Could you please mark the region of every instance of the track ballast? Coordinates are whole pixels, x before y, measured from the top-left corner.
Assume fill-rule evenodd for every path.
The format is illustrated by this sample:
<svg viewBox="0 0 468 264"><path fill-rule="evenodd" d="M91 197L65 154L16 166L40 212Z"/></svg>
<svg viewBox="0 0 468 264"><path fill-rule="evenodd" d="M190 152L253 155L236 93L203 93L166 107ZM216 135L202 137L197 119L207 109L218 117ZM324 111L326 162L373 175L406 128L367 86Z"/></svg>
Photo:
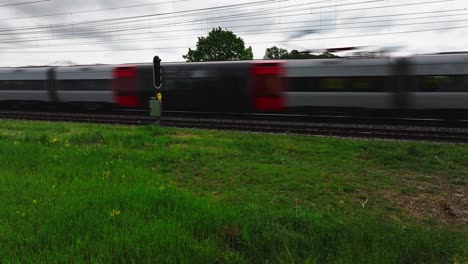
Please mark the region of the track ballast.
<svg viewBox="0 0 468 264"><path fill-rule="evenodd" d="M369 138L455 142L468 143L468 121L464 120L415 119L405 118L385 118L330 116L275 115L249 114L221 114L178 112L169 112L164 115L161 121L161 126L175 127L243 131L270 133L283 133L330 136L361 138ZM81 113L75 112L71 113L47 111L36 112L26 111L0 111L0 119L40 120L45 121L69 122L129 125L147 125L155 123L155 119L148 116L148 112L91 112Z"/></svg>

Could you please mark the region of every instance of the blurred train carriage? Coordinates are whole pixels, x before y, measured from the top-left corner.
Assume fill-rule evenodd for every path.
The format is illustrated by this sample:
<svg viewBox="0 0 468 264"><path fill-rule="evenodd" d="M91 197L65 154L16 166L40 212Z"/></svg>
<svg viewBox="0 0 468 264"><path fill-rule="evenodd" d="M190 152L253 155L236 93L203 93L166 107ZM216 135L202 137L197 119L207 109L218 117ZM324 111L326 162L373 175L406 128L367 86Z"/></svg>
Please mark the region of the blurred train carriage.
<svg viewBox="0 0 468 264"><path fill-rule="evenodd" d="M50 72L50 68L46 67L33 67L29 68L0 68L0 99L3 103L10 102L32 103L37 102L50 102L51 100L48 90L48 83Z"/></svg>
<svg viewBox="0 0 468 264"><path fill-rule="evenodd" d="M272 61L207 62L195 63L163 63L163 80L164 110L231 112L314 112L326 110L338 110L344 112L359 109L369 109L383 111L399 109L414 110L455 110L467 112L468 108L468 54L445 54L416 56L402 59L382 58L360 58ZM152 64L136 64L134 65L91 65L83 66L4 68L0 69L0 102L43 103L52 103L66 105L108 105L115 107L138 109L148 109L149 98L156 95L152 82Z"/></svg>
<svg viewBox="0 0 468 264"><path fill-rule="evenodd" d="M439 109L468 110L468 55L459 55L427 56L415 57L408 59L412 67L412 74L414 86L410 87L408 91L411 96L411 107L417 109Z"/></svg>
<svg viewBox="0 0 468 264"><path fill-rule="evenodd" d="M163 75L164 110L209 111L242 111L281 110L285 107L284 102L284 92L285 84L282 79L284 71L281 63L267 62L254 62L242 61L238 62L216 62L194 63L162 63ZM150 97L155 95L155 90L152 85L152 64L139 64L119 66L115 68L113 89L116 95L116 104L125 107L146 108Z"/></svg>
<svg viewBox="0 0 468 264"><path fill-rule="evenodd" d="M223 111L245 111L249 110L248 98L249 98L248 88L249 82L248 73L249 62L234 62L230 63L214 62L212 63L175 63L163 64L163 83L162 90L165 96L164 108L176 110L187 110L194 109L204 111L220 110Z"/></svg>
<svg viewBox="0 0 468 264"><path fill-rule="evenodd" d="M67 104L72 103L74 104L85 103L89 105L94 103L105 104L114 104L114 95L111 84L113 77L113 71L114 67L109 65L101 65L97 66L79 66L57 67L50 70L54 71L53 87L49 88L49 91L55 94L50 98L54 98L56 101Z"/></svg>
<svg viewBox="0 0 468 264"><path fill-rule="evenodd" d="M287 61L287 68L288 70L287 77L289 81L288 104L289 109L305 110L314 111L318 108L323 109L329 108L333 109L340 108L362 108L389 109L394 107L390 99L392 91L392 64L389 58L380 58L378 59L350 59L302 60Z"/></svg>
<svg viewBox="0 0 468 264"><path fill-rule="evenodd" d="M435 109L444 110L468 110L468 55L428 55L394 60L387 58L359 59L343 59L292 61L287 62L289 86L288 101L288 109L305 110L311 111L330 108L337 109L381 109L392 110L396 109L425 110Z"/></svg>

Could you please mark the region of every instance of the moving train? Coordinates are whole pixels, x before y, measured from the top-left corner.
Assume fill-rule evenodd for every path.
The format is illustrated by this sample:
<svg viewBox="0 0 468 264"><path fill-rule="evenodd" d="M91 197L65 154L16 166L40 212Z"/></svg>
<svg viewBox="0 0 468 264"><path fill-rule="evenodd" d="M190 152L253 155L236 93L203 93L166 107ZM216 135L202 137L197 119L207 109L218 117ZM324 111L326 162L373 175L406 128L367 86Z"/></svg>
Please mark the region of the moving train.
<svg viewBox="0 0 468 264"><path fill-rule="evenodd" d="M163 110L234 112L310 112L328 110L348 111L361 109L384 110L404 109L409 110L468 110L468 54L442 54L438 55L423 55L404 58L351 58L272 61L206 62L198 63L162 63L164 105ZM156 91L152 84L152 64L135 64L131 65L91 65L81 66L0 68L0 103L27 104L54 104L78 106L105 106L138 109L148 109L149 98L155 96Z"/></svg>

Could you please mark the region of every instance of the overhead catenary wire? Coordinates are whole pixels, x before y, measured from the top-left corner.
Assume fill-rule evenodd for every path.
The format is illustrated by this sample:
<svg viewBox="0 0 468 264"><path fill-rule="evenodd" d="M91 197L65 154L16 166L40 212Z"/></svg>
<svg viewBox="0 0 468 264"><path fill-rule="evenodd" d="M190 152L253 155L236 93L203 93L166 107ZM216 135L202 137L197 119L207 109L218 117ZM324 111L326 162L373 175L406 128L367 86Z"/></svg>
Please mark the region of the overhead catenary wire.
<svg viewBox="0 0 468 264"><path fill-rule="evenodd" d="M351 29L360 29L380 27L383 25L354 26L348 27L338 27L340 26L376 23L405 21L421 19L425 19L446 17L446 15L442 16L433 16L413 18L408 18L389 20L366 21L360 22L354 22L335 24L321 24L320 29L324 31L328 30ZM311 26L302 26L300 27L274 28L268 29L255 30L237 31L236 34L246 35L259 34L272 34L296 32L298 30L319 30L317 26L311 28ZM114 42L119 42L123 43L143 41L149 41L155 39L162 41L163 40L185 39L191 37L196 37L199 35L185 35L179 36L169 36L165 37L159 36L156 38L146 37L148 38L132 38L132 40L122 39L117 40ZM435 21L429 21L412 23L394 24L391 26L404 26L423 25L443 23L466 22L466 19L459 19L457 20ZM145 35L167 33L176 33L189 31L193 30L183 29L185 30L156 31L149 34L148 32L136 32L118 35L121 37L127 35L131 36L140 35ZM114 41L109 41L78 43L71 43L51 45L44 45L44 47L57 46L66 46L83 45L100 44L113 43ZM16 40L0 41L0 44L11 43L20 43L34 41L38 42L41 41L49 41L52 39L46 38L42 39L26 39ZM318 22L320 20L313 20L309 21L297 21L291 23ZM461 16L467 16L467 12L460 14L450 15L450 17ZM87 34L83 37L92 37L92 35ZM259 26L257 25L249 25L248 27ZM288 25L289 23L283 23L280 25ZM33 45L29 47L36 47L39 45ZM20 48L27 47L29 46L23 46Z"/></svg>
<svg viewBox="0 0 468 264"><path fill-rule="evenodd" d="M344 36L326 37L303 39L283 40L279 40L273 41L277 43L294 42L308 41L325 40L336 39L349 38L353 38L368 37L372 36L393 35L398 34L419 33L425 32L440 31L454 29L468 28L468 25L464 25L462 26L458 26L439 28L426 29L414 30L395 32L374 33L370 34L350 35ZM247 43L248 44L267 44L272 42L268 42L262 41L263 42Z"/></svg>
<svg viewBox="0 0 468 264"><path fill-rule="evenodd" d="M121 6L116 7L106 8L87 10L69 12L65 12L49 14L29 16L18 17L0 18L0 21L5 20L10 20L8 21L16 20L27 19L58 16L66 15L70 15L70 13L77 14L108 11L114 10L140 7L157 5L166 4L172 4L182 2L187 2L192 0L173 0L171 1L160 2L152 3L135 5ZM321 0L308 4L315 4L320 3L329 2L329 0ZM335 0L338 1L350 1L348 0ZM277 3L277 1L273 1L273 3Z"/></svg>
<svg viewBox="0 0 468 264"><path fill-rule="evenodd" d="M399 7L405 7L417 5L421 5L434 4L447 2L458 1L456 0L436 0L432 1L427 1L412 3L392 5L381 6L375 7L368 7L358 8L344 9L338 11L340 12L346 12L359 11L379 9ZM253 18L245 18L228 20L224 20L225 17L208 18L204 20L209 21L213 21L211 22L222 21L230 22L237 21L241 21L254 20L272 18L277 18L278 14L272 16L264 17L253 14ZM333 13L336 11L324 11L316 12L306 11L306 13L300 14L301 13L289 14L285 14L283 13L297 12L301 10L294 10L286 11L282 10L280 17L295 17L299 15L314 15L328 13ZM196 21L179 21L176 23L191 23ZM238 17L236 16L229 16L232 17ZM358 4L357 2L353 4Z"/></svg>
<svg viewBox="0 0 468 264"><path fill-rule="evenodd" d="M294 17L304 15L308 15L306 16L321 14L332 13L336 11L326 11L314 12L306 10L305 9L305 13L295 13L297 12L304 11L304 9L284 10L288 8L297 7L305 4L301 4L297 5L293 5L286 7L281 10L281 14L279 15L277 10L268 12L268 14L272 14L272 16L259 16L259 9L248 13L224 16L212 17L207 17L202 19L181 21L173 22L169 24L181 24L188 23L192 24L195 22L201 22L205 23L210 22L218 22L222 21L227 22L242 21L246 21L264 19L282 17ZM346 12L359 11L380 9L400 7L405 7L418 5L437 4L456 1L458 0L433 0L431 1L425 1L413 3L390 5L374 7L366 7L346 9L342 9L338 12ZM134 20L129 22L113 23L114 25L123 23L127 24L142 21L147 22L154 19L145 19L141 20ZM344 5L357 5L361 4L370 3L367 1L365 2L356 2ZM381 2L387 0L374 0L373 2ZM159 26L162 24L152 24L155 26ZM317 8L325 8L322 6L318 6ZM155 18L159 20L162 18ZM233 18L235 19L228 19Z"/></svg>
<svg viewBox="0 0 468 264"><path fill-rule="evenodd" d="M385 6L388 8L389 7L398 7L411 5L420 4L424 4L440 2L447 2L447 0L436 0L438 1L431 1L412 3ZM35 38L31 39L32 41L53 40L50 38L43 38L33 37ZM381 6L379 7L369 7L365 9L378 9L382 8ZM292 16L284 13L289 11L283 11L282 17L288 16ZM118 29L113 32L123 31L127 31L124 29ZM78 33L67 33L67 34L80 36L79 35ZM345 9L341 11L348 11L355 10L357 9ZM60 36L66 36L63 34L55 34L55 37ZM74 31L76 32L80 30L80 28L74 28ZM0 30L0 35L7 35L6 33L2 33L1 34L2 30ZM455 11L457 10L448 10L447 12ZM363 10L363 8L360 8L356 10ZM112 30L108 29L107 30L107 31L112 32ZM297 16L297 14L292 14L293 16ZM376 17L374 16L368 16L368 18L372 17ZM183 22L180 22L179 25L182 25ZM35 34L40 32L35 31L34 34ZM354 19L352 18L343 18L346 19ZM445 12L447 11L439 11L441 12ZM17 31L13 33L17 34ZM246 20L251 20L249 19L243 19ZM321 21L327 21L325 20L321 19L323 20ZM454 1L452 0L448 0L449 1ZM174 32L174 30L171 31Z"/></svg>
<svg viewBox="0 0 468 264"><path fill-rule="evenodd" d="M401 16L419 15L428 14L432 14L453 12L466 11L465 9L453 9L451 10L443 10L423 12L404 13L396 14L367 16L353 17L346 17L342 18L306 20L286 22L274 23L276 25L281 24L281 25L301 23L316 22L323 22L340 20L353 20L373 18L379 18ZM130 31L139 30L143 30L151 28L153 33L175 32L192 31L194 29L173 30L165 31L153 30L154 26L147 24L143 25L138 25L123 27L115 27L115 30L107 30L102 33L112 33ZM468 14L465 12L461 14L451 14L436 16L419 17L411 18L405 18L390 20L364 21L360 22L344 23L340 23L341 25L346 24L356 24L367 23L384 22L405 20L409 20L422 19L444 17L449 16L456 16ZM252 24L235 26L223 25L219 24L218 26L230 29L235 28L254 27L270 25L270 26L274 24L271 23L264 24ZM0 33L0 35L21 34L26 34L24 33ZM175 27L187 26L182 23L178 23ZM49 31L34 31L33 33L46 33ZM157 24L162 26L167 25L172 25L172 22L165 24ZM68 36L72 34L59 34L58 36Z"/></svg>
<svg viewBox="0 0 468 264"><path fill-rule="evenodd" d="M17 3L13 3L0 5L0 7L4 7L15 6L24 5L40 3L45 2L49 2L53 0L37 0L35 1L23 2Z"/></svg>
<svg viewBox="0 0 468 264"><path fill-rule="evenodd" d="M126 21L129 20L144 18L144 20L136 20L139 21L150 21L150 17L157 19L169 19L175 17L155 18L155 17L172 15L175 12L167 12L163 13L124 17L98 20L92 20L69 23L53 24L30 27L22 27L0 30L0 32L27 30L54 27L54 28L65 27L73 27L81 25L97 24L111 22L113 26L118 22L127 24L136 21ZM240 14L216 17L214 19L210 18L199 19L199 21L214 21L217 19L236 17L254 17L259 15L259 12L266 11L271 11L268 13L278 16L278 11L276 7L267 9L251 11ZM203 10L211 10L217 8L234 8L242 5L245 6L248 4L237 4L235 5L231 5L216 7L178 11L175 13L184 13L183 16L187 13ZM285 7L281 10L281 14L295 12L304 10L305 9L286 10L293 7L302 7L302 6L314 4L316 2L309 3L292 5ZM356 5L372 3L386 1L384 0L365 0L367 1L355 2L342 5ZM290 0L263 0L265 1L251 2L249 5L256 3L272 3L285 2ZM420 4L448 2L457 0L433 0L435 1L423 2ZM199 15L199 13L189 14L192 15ZM177 21L176 23L183 23L183 21ZM108 25L103 25L103 27L110 26ZM352 10L361 10L361 8ZM307 13L311 15L316 13ZM97 26L99 25L92 25Z"/></svg>
<svg viewBox="0 0 468 264"><path fill-rule="evenodd" d="M414 17L406 18L389 19L381 20L363 21L329 24L323 24L322 26L354 25L359 24L381 23L388 22L395 22L413 20L429 19L451 17L468 15L468 12L464 12L459 14L453 14L433 16ZM192 32L194 29L172 29L170 30L152 30L152 32L134 32L126 34L120 34L119 37L128 35L153 34L167 33L186 32ZM316 22L320 22L335 21L335 19L317 19L315 20L306 20L286 22L277 23L274 25L281 25L300 24ZM102 33L114 33L130 31L137 31L146 30L150 28L149 26L141 26L139 27L109 30ZM53 36L56 37L91 37L97 33L64 33ZM253 24L234 26L221 26L224 28L231 30L234 28L243 28L265 26L271 26L271 23L266 23L264 24ZM390 17L408 15L437 13L450 12L448 11L435 11L431 12L422 12L405 14L383 15L377 17ZM35 41L47 41L54 40L53 38L34 38ZM347 18L337 19L340 20L361 19L367 17L355 17L351 18ZM0 36L5 35L10 35L13 33L0 33ZM288 29L301 28L303 27L289 27ZM264 30L276 30L274 29L261 29ZM465 11L462 9L458 9L457 11ZM373 18L377 16L369 16ZM445 21L437 21L442 23Z"/></svg>
<svg viewBox="0 0 468 264"><path fill-rule="evenodd" d="M32 34L41 33L46 33L50 31L51 28L56 30L62 27L64 28L68 28L72 27L76 30L80 30L82 28L76 25L79 23L71 23L69 24L65 23L63 24L54 24L37 26L33 27L13 28L8 29L0 30L0 32L13 32L11 33L0 33L0 35L15 34L21 34L34 33ZM110 27L119 28L128 28L128 26L118 26L119 23L111 23L113 24L93 25L93 28L102 28L109 29ZM281 2L285 2L290 0L277 0L273 3ZM166 17L164 18L157 18L160 19L172 19L175 17ZM217 13L227 12L231 10L224 10L222 11L215 12ZM207 13L196 13L191 15L209 14ZM128 24L131 22L123 22L122 23ZM178 23L176 22L171 22L170 24ZM188 15L183 15L184 18ZM265 5L264 1L261 2ZM204 24L205 22L198 23L200 24L202 23ZM22 31L28 31L24 33ZM184 0L187 1L189 0ZM197 20L200 21L202 20ZM149 24L144 24L147 25Z"/></svg>
<svg viewBox="0 0 468 264"><path fill-rule="evenodd" d="M224 19L222 18L237 17L239 16L230 16L210 18L206 18L202 20L192 20L173 22L162 24L153 24L152 27L168 25L172 25L176 24L181 25L198 22L203 25L207 21L231 22L240 21L249 21L262 19L275 18L277 17L277 15L271 16L263 16L253 15L253 18L248 18ZM358 8L344 9L339 11L342 12L358 11L367 10L375 10L384 8L405 7L410 6L432 4L452 1L456 0L437 0L433 1L427 1L412 3L391 5L374 7ZM310 11L304 14L297 13L296 14L297 10L282 10L281 17L295 17L305 15L310 15ZM42 26L38 28L47 28L50 30L51 27L56 30L58 29L53 26ZM0 32L10 32L15 30L9 29L7 30L0 30ZM75 27L74 30L79 32L80 28L79 27ZM104 25L109 31L109 25ZM68 24L69 27L76 25L74 24ZM377 17L375 16L369 16L366 18ZM119 23L114 23L113 25L117 25ZM450 10L446 12L454 11L455 10ZM347 19L354 19L352 18L344 18ZM287 14L292 12L294 14ZM95 26L94 29L99 28ZM35 40L39 40L36 37ZM462 10L461 8L457 10ZM38 33L37 31L33 33Z"/></svg>
<svg viewBox="0 0 468 264"><path fill-rule="evenodd" d="M468 28L468 25L461 26L438 28L415 30L401 31L395 32L375 33L371 34L349 35L343 36L327 37L308 39L279 40L264 41L258 42L247 42L246 45L261 44L281 43L288 42L296 42L309 41L324 40L346 38L355 38L375 36L388 35L393 35L414 33L418 33L436 31L442 31L446 30L455 29ZM186 49L194 47L185 46L183 47L165 47L143 48L121 49L95 50L87 49L89 50L65 50L43 51L16 51L2 50L2 52L15 53L47 54L48 53L85 53L123 51L150 51L163 50Z"/></svg>
<svg viewBox="0 0 468 264"><path fill-rule="evenodd" d="M153 18L130 19L130 21L123 21L117 20L108 24L99 22L93 25L97 27L106 27L111 30L103 31L111 33L130 31L136 35L149 33L135 32L147 29L147 27L138 25L131 25L140 21L146 22L158 20L162 20L163 23L148 25L151 27L162 25L174 25L183 26L190 23L189 21L178 20L170 22L163 22L174 17L163 17ZM259 16L252 11L234 15L211 17L194 20L200 24L209 22L227 23L235 21L241 21L263 19L271 12L270 18L316 14L329 12L327 10L315 13L307 10L305 14L298 14L298 11L290 11L283 16L284 13L280 9L281 15L278 15L278 10L270 12L266 10ZM380 33L327 37L323 37L311 39L283 40L270 40L267 42L247 42L247 45L306 41L347 38L356 38L374 36L403 34L436 31L454 29L467 28L468 26L458 26L452 27L436 28L394 32L384 32ZM343 23L338 25L332 24L326 24L321 26L331 28L322 28L325 30L366 28L379 27L382 25L374 25L355 27L336 27L342 25L353 25L390 22L399 21L406 21L446 17L447 15L439 16L406 18L391 20L366 21ZM45 53L66 53L109 52L116 51L120 52L133 51L162 50L171 50L192 48L187 45L186 47L170 46L172 47L122 49L86 50L77 50L69 51L63 50L45 51ZM137 39L133 40L123 39L113 41L81 43L58 43L50 45L39 45L23 46L17 47L22 49L27 48L41 48L67 46L92 45L118 43L125 43L133 41L146 41L143 39ZM416 12L404 14L377 15L362 17L356 17L340 18L337 20L366 19L380 17L389 17L440 13L460 11L465 9L454 9L450 10L442 10L426 12ZM440 0L436 1L430 1L373 7L368 7L339 10L341 12L397 7L429 4L455 1L457 0ZM252 34L281 34L293 31L303 27L290 27L288 28L274 28L267 32L251 30L236 32L235 33L247 35ZM465 22L467 20L452 20L448 21L436 21L415 23L397 24L392 26L424 25L428 24L445 23ZM157 38L161 40L186 39L189 37L195 37L200 35L193 35L181 36L179 35L177 39L172 36ZM13 49L7 49L3 52L16 53L26 53L39 54L43 51L33 51L23 50L18 52ZM93 34L85 32L79 32L70 35L76 37L92 38ZM152 34L183 32L190 30L183 29L178 30L162 31L154 30ZM266 25L268 24L252 24L250 25L242 25L231 27L234 28L245 28ZM297 21L276 23L278 25L286 25L304 22L315 22L312 20L307 21ZM195 16L205 13L211 13L211 11L204 11L199 13L187 14L187 16ZM19 33L11 31L11 34L40 34L37 31L24 33ZM78 24L83 22L67 23L72 26L77 25L76 30L80 29ZM322 19L314 21L334 21L337 19ZM42 41L39 36L29 41ZM454 16L461 16L466 14L451 14ZM124 34L119 34L118 39L126 35ZM57 39L49 39L46 41L57 41ZM125 22L126 26L117 26ZM9 33L0 33L0 35L8 35ZM56 34L58 37L67 35ZM89 25L93 22L89 22L84 25ZM224 26L229 29L229 25ZM147 38L150 40L155 38Z"/></svg>
<svg viewBox="0 0 468 264"><path fill-rule="evenodd" d="M75 46L94 45L107 44L120 43L118 44L127 43L139 42L139 43L152 41L156 40L160 41L171 41L176 40L185 39L189 36L176 36L177 37L157 38L151 38L129 39L123 39L107 41L97 42L92 42L72 43L62 44L40 45L36 45L24 46L18 47L18 49L31 48L45 48L52 47ZM278 34L288 33L292 33L297 32L297 28L296 30L288 30L278 31L276 30L264 32L262 31L257 31L239 32L239 35L247 36L252 35ZM335 29L360 29L369 28L382 27L379 25L374 26L354 27L330 28L322 28L322 30ZM440 23L438 20L437 22L425 23L421 23L405 24L408 25L436 24ZM467 20L463 20L441 21L442 22L452 22L450 23L459 22L468 22L468 18ZM1 42L0 42L0 44L6 44ZM331 26L335 26L332 23ZM401 25L395 25L398 26L403 26ZM306 29L311 29L309 28L303 28ZM195 35L190 35L191 36Z"/></svg>
<svg viewBox="0 0 468 264"><path fill-rule="evenodd" d="M0 18L0 21L2 21L9 20L7 21L17 20L48 17L70 15L71 13L74 14L79 14L97 12L116 10L121 9L136 8L140 7L151 6L167 4L171 4L175 3L191 1L192 0L171 0L173 1L168 1L152 3L145 4L131 5L108 8L107 8L88 10L76 11L70 12L66 12L50 14L39 15L31 16L16 17L4 18ZM52 0L48 0L46 1L50 1Z"/></svg>
<svg viewBox="0 0 468 264"><path fill-rule="evenodd" d="M80 25L93 24L98 24L103 23L110 22L114 23L120 21L125 21L134 19L139 18L158 17L169 16L175 14L179 14L182 16L186 16L187 14L194 13L190 15L205 14L202 12L210 10L230 9L242 7L253 6L261 4L267 4L291 1L289 0L262 0L260 1L250 2L248 3L236 4L220 6L195 9L171 12L156 13L152 14L114 18L94 20L90 20L77 22L56 24L51 24L32 27L22 27L0 30L0 32L11 31L25 30L41 28L58 27L68 27ZM382 0L370 0L373 1L384 1ZM452 0L444 0L447 1L454 1ZM72 12L68 13L72 15ZM174 18L173 17L168 18Z"/></svg>

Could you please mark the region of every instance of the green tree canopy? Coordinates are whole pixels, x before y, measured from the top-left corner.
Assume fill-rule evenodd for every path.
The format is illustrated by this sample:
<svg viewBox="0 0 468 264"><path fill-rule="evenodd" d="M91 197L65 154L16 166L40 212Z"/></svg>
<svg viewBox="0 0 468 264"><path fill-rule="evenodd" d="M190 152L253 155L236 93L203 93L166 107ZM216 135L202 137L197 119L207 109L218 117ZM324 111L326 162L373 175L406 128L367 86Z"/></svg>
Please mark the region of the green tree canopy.
<svg viewBox="0 0 468 264"><path fill-rule="evenodd" d="M296 50L292 50L290 53L283 57L283 59L322 59L335 58L339 58L339 56L337 56L331 53L327 52L321 53L323 54L315 55L313 54L300 52Z"/></svg>
<svg viewBox="0 0 468 264"><path fill-rule="evenodd" d="M189 62L218 61L247 60L253 60L253 54L251 47L246 48L243 39L237 36L231 31L223 29L220 27L212 30L207 37L199 37L196 48L195 50L190 49L186 55L182 57Z"/></svg>
<svg viewBox="0 0 468 264"><path fill-rule="evenodd" d="M284 60L289 59L314 59L335 58L339 58L339 56L337 56L331 53L327 52L321 53L323 54L316 55L308 53L300 52L297 50L293 50L289 53L288 50L280 48L274 46L270 48L267 48L265 54L264 59L280 59Z"/></svg>
<svg viewBox="0 0 468 264"><path fill-rule="evenodd" d="M264 56L264 59L271 59L269 60L278 59L283 59L288 55L288 51L285 49L279 48L275 46L274 46L270 48L267 48Z"/></svg>

